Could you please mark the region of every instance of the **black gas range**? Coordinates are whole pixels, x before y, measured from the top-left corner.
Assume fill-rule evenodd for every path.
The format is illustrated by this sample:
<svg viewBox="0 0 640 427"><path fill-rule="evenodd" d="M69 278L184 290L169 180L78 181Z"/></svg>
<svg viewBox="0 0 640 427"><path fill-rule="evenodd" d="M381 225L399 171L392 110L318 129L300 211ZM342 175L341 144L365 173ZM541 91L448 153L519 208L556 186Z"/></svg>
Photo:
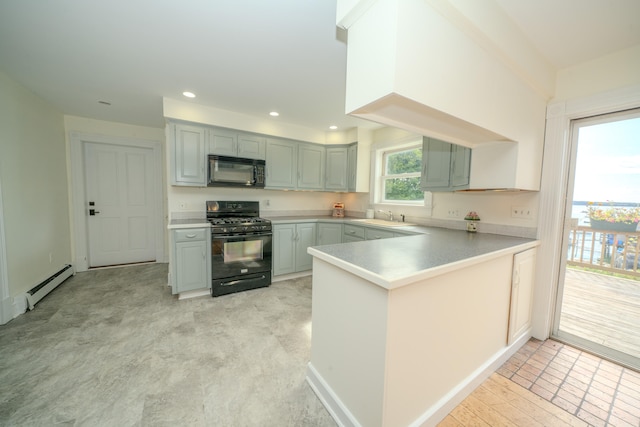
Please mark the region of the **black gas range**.
<svg viewBox="0 0 640 427"><path fill-rule="evenodd" d="M271 282L272 244L272 228L270 220L259 217L259 202L247 201L206 201L207 219L211 225L212 248L211 252L212 282L211 293L213 297L268 286Z"/></svg>

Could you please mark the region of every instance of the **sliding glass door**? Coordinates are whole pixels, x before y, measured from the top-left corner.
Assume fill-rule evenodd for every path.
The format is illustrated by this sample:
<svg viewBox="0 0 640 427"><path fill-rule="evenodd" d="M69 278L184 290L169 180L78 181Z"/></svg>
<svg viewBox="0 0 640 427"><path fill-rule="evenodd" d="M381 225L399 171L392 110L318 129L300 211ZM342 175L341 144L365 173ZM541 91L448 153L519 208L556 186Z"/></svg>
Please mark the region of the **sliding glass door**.
<svg viewBox="0 0 640 427"><path fill-rule="evenodd" d="M572 123L571 167L568 183L563 242L563 255L553 332L555 338L640 370L640 233L637 228L640 217L640 109L622 112L577 120Z"/></svg>

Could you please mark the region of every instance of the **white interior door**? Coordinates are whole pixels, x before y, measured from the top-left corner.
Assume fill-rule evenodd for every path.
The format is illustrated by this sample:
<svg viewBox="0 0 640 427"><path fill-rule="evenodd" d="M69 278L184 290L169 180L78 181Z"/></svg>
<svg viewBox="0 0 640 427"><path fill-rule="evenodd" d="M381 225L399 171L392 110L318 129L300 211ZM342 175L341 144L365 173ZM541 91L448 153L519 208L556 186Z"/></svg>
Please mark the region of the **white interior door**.
<svg viewBox="0 0 640 427"><path fill-rule="evenodd" d="M89 142L84 144L85 162L86 204L88 235L88 249L89 267L94 267L150 261L155 261L156 255L154 224L154 198L153 184L154 154L152 149L147 148Z"/></svg>

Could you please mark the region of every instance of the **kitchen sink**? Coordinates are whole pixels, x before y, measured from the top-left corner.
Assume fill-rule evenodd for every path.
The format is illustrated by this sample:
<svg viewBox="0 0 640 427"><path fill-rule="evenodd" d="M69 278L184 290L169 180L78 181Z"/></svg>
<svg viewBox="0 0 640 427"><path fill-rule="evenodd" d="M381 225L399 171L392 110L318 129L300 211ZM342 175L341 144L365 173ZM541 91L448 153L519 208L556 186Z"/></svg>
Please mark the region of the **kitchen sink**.
<svg viewBox="0 0 640 427"><path fill-rule="evenodd" d="M392 221L380 219L358 219L352 221L357 222L361 222L367 224L375 225L392 227L405 226L409 226L416 225L412 223Z"/></svg>

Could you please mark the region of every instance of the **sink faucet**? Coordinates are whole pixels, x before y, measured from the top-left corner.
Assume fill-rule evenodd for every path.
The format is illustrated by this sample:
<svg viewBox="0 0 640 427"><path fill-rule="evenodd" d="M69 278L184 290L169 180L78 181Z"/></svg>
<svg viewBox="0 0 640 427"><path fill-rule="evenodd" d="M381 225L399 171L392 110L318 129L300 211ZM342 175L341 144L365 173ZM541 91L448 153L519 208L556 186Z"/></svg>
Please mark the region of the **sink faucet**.
<svg viewBox="0 0 640 427"><path fill-rule="evenodd" d="M382 213L388 216L389 217L389 221L393 221L393 213L390 211L388 211L378 210L378 212Z"/></svg>

